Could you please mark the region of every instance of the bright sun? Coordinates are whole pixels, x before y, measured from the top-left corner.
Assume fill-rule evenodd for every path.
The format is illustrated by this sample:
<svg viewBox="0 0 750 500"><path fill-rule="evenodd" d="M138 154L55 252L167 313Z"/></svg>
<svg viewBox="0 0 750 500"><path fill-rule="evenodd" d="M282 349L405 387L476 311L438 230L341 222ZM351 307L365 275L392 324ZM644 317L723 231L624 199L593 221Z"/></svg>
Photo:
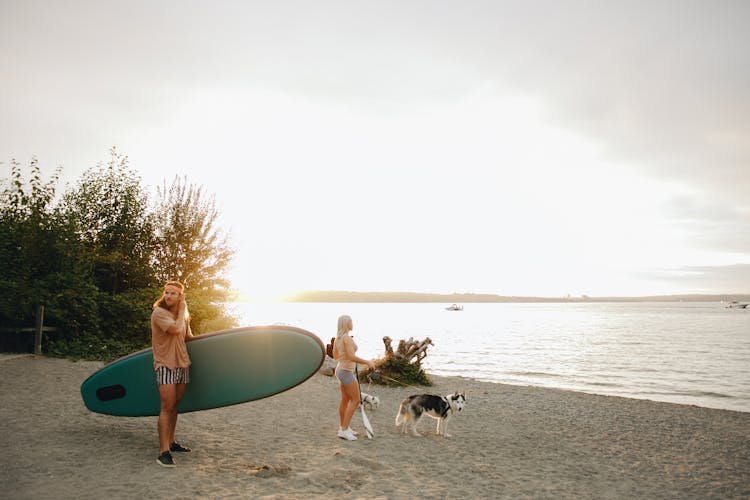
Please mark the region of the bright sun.
<svg viewBox="0 0 750 500"><path fill-rule="evenodd" d="M178 143L191 142L190 161L235 164L245 172L235 183L221 185L222 222L229 228L237 252L230 278L236 290L255 300L275 300L299 290L417 291L443 293L468 292L516 295L644 294L645 290L633 277L647 265L683 262L679 241L669 240L660 224L664 202L677 192L677 187L646 181L624 167L607 161L596 144L546 123L539 102L523 97L499 99L487 88L460 100L433 107L366 112L355 107L326 107L275 92L199 94L184 113L201 118L173 124L171 136L160 143L160 150L179 151ZM238 157L234 143L251 134L253 144ZM200 183L212 186L211 170L195 173ZM212 127L218 122L229 127L221 138Z"/></svg>

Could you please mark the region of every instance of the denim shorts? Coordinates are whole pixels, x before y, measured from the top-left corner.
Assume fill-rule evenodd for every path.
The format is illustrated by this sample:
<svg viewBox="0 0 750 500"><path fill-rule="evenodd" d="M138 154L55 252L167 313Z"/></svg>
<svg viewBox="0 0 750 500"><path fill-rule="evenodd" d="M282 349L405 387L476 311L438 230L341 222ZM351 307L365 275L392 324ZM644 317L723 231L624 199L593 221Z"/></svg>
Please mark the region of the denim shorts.
<svg viewBox="0 0 750 500"><path fill-rule="evenodd" d="M343 385L348 385L352 383L356 382L356 378L354 372L352 371L339 368L336 368L335 372L336 376Z"/></svg>

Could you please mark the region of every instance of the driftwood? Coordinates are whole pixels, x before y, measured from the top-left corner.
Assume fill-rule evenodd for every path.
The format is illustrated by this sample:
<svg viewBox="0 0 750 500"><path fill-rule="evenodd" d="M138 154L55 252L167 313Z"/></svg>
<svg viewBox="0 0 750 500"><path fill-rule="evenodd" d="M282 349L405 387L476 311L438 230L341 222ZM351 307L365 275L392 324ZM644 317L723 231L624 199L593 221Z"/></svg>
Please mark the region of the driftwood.
<svg viewBox="0 0 750 500"><path fill-rule="evenodd" d="M386 358L398 358L406 360L409 364L414 363L421 366L421 362L426 356L426 351L429 346L433 345L432 340L428 337L421 341L414 340L413 337L408 340L400 340L395 353L392 346L392 339L387 336L383 338Z"/></svg>
<svg viewBox="0 0 750 500"><path fill-rule="evenodd" d="M385 356L386 358L393 357L394 355L393 349L391 345L392 341L391 337L386 336L382 338L385 346Z"/></svg>

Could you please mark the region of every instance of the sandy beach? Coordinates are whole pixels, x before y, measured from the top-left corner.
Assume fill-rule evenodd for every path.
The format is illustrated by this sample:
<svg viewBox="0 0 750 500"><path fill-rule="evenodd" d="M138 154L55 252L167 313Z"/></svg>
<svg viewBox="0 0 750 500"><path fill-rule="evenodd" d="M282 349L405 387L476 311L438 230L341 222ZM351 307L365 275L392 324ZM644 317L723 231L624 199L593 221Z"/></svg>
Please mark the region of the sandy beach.
<svg viewBox="0 0 750 500"><path fill-rule="evenodd" d="M467 379L432 377L436 385L423 391L407 388L362 387L364 391L379 396L382 406L367 413L376 431L375 439L346 442L336 437L338 392L336 379L318 374L297 388L267 399L231 407L180 415L177 438L194 449L192 453L176 455L179 467L165 470L154 462L158 451L155 417L133 418L103 416L89 412L80 399L79 386L103 364L41 357L0 355L0 418L1 424L0 497L5 498L307 498L311 497L350 498L750 498L750 413L736 412L547 389L482 383ZM402 436L393 424L399 402L409 394L420 392L450 393L456 390L467 391L467 409L453 418L449 428L452 439L434 435L434 421L426 418L419 427L424 437ZM362 432L361 418L356 414L353 427Z"/></svg>

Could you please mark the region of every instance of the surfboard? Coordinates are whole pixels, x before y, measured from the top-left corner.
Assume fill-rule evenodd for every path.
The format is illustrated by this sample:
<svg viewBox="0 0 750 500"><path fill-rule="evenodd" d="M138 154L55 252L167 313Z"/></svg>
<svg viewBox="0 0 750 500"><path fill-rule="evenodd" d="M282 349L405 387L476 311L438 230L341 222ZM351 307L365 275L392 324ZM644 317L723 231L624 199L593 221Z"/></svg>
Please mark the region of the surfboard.
<svg viewBox="0 0 750 500"><path fill-rule="evenodd" d="M190 380L177 410L182 413L227 406L265 398L290 389L304 382L318 371L325 358L324 346L320 339L310 332L290 326L274 325L238 328L196 336L186 342L191 361ZM153 350L149 348L118 359L98 370L81 384L81 393L85 406L93 412L117 416L155 416L159 414L160 402L153 365Z"/></svg>

